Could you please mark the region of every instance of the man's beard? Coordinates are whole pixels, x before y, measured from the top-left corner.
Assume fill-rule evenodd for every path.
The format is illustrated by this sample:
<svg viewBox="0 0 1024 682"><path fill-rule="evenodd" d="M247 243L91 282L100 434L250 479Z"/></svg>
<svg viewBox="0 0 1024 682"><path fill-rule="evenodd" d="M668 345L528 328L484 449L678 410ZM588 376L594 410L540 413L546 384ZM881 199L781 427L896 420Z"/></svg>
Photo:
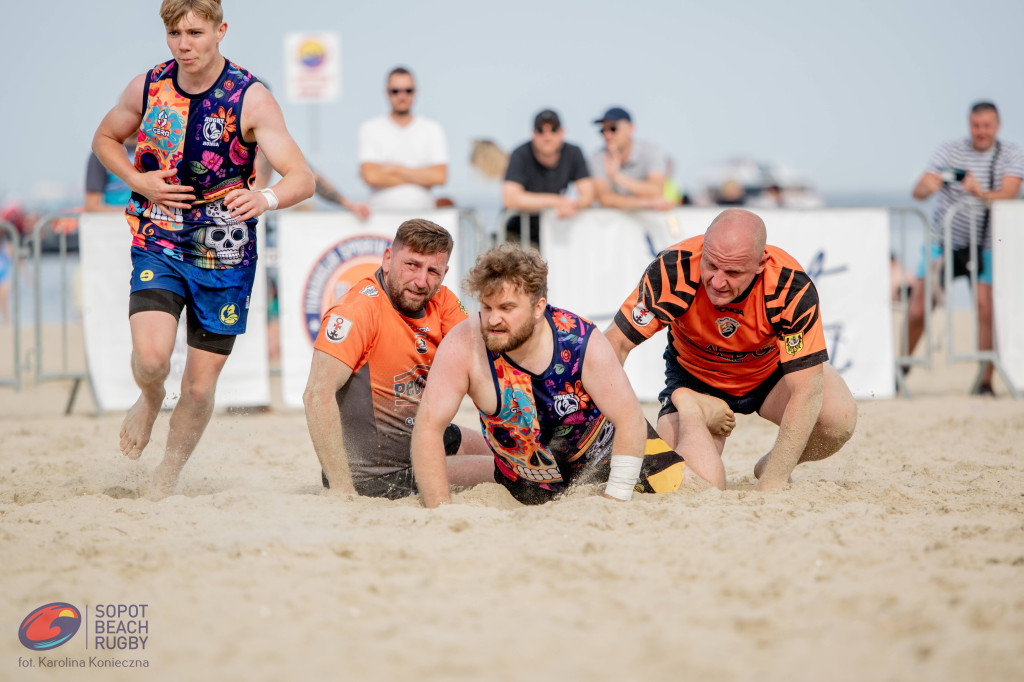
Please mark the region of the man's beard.
<svg viewBox="0 0 1024 682"><path fill-rule="evenodd" d="M418 291L415 293L424 293L424 297L420 300L412 300L406 297L406 291L398 286L390 277L385 277L385 281L392 304L403 314L408 316L416 314L422 311L430 301L434 294L425 288L422 292Z"/></svg>
<svg viewBox="0 0 1024 682"><path fill-rule="evenodd" d="M531 318L518 328L501 337L492 336L485 327L481 326L481 333L486 347L488 351L498 353L505 353L513 351L519 348L531 337L536 322Z"/></svg>

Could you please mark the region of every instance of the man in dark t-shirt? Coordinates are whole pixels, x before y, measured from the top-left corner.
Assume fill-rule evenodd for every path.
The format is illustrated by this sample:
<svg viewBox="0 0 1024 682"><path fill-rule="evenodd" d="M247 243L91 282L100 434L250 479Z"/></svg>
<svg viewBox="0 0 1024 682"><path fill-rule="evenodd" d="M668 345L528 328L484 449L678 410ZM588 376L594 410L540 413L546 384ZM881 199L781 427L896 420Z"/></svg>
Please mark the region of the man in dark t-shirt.
<svg viewBox="0 0 1024 682"><path fill-rule="evenodd" d="M532 140L515 149L510 157L503 187L504 210L536 213L553 207L561 218L573 217L580 209L589 207L594 199L594 187L582 150L577 146L564 141L565 134L557 113L547 108L536 115ZM519 219L517 215L508 221L506 230L511 240L518 241L520 232ZM539 218L534 214L530 219L530 241L539 244ZM571 198L564 193L573 182L576 186L577 198Z"/></svg>

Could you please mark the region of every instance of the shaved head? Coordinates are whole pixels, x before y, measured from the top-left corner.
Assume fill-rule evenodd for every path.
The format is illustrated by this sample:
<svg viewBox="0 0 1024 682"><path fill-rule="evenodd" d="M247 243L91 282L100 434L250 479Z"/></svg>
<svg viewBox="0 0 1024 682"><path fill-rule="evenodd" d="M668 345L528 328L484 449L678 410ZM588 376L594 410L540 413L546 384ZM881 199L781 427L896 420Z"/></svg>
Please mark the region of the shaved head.
<svg viewBox="0 0 1024 682"><path fill-rule="evenodd" d="M723 305L737 298L763 270L768 258L766 251L766 228L761 218L752 212L741 209L728 209L719 214L711 223L705 234L701 262L701 278L708 296L715 305Z"/></svg>
<svg viewBox="0 0 1024 682"><path fill-rule="evenodd" d="M752 212L742 209L735 208L725 210L714 219L705 233L705 244L711 244L713 249L736 253L746 251L759 260L765 249L767 238L765 225L762 219Z"/></svg>

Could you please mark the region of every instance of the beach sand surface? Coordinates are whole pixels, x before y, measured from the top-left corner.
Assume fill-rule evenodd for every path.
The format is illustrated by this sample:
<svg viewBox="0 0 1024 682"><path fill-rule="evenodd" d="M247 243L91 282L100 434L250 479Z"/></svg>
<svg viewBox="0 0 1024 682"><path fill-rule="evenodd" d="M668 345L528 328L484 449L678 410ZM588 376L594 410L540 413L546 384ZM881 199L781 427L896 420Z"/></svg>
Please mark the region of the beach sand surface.
<svg viewBox="0 0 1024 682"><path fill-rule="evenodd" d="M178 493L158 502L139 497L167 438L168 412L159 417L151 446L138 461L127 460L116 450L122 413L95 417L87 391L81 392L71 416L62 416L71 384L65 380L0 391L0 574L5 596L0 610L0 680L294 680L919 680L1021 680L1024 669L1024 404L1008 399L968 398L972 366L944 366L940 357L934 369L910 374L915 400L861 401L858 431L844 450L826 461L797 467L792 485L772 495L753 492L752 465L770 448L777 429L755 416L741 418L725 452L728 490L687 489L616 504L590 488L541 507L522 507L494 483L458 492L452 506L425 511L414 498L397 502L324 496L303 414L274 405L267 411L217 412L182 477ZM44 655L28 651L15 634L24 618L42 604L61 601L77 606L86 618L74 639ZM97 607L145 604L145 649L96 651ZM148 668L40 668L46 662L146 661ZM467 404L458 421L473 426L475 416Z"/></svg>

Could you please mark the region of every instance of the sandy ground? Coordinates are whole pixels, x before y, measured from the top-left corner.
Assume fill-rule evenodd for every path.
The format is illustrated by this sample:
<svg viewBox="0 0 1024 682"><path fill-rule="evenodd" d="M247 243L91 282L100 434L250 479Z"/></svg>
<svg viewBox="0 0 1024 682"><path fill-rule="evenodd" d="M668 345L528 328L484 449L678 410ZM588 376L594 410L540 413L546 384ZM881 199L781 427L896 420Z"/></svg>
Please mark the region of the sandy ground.
<svg viewBox="0 0 1024 682"><path fill-rule="evenodd" d="M301 414L275 406L265 413L217 414L184 473L178 494L156 503L136 496L158 459L169 420L162 414L149 450L135 463L116 452L121 413L95 418L86 391L70 417L62 416L70 385L66 380L0 392L0 578L5 596L0 612L0 680L62 679L385 680L1021 680L1024 667L1024 403L965 396L974 373L969 365L931 371L910 374L915 400L862 401L857 434L844 450L825 462L801 466L785 491L765 495L752 492L752 465L773 441L775 428L755 417L742 418L725 452L729 490L683 491L619 504L594 496L594 489L542 507L523 508L495 484L460 492L452 506L428 512L414 501L343 500L320 495L319 470ZM89 618L74 639L46 655L60 661L146 660L148 669L45 669L15 636L22 619L43 603L69 601ZM146 648L133 651L95 651L96 606L146 604ZM463 410L459 421L472 425L472 412Z"/></svg>

